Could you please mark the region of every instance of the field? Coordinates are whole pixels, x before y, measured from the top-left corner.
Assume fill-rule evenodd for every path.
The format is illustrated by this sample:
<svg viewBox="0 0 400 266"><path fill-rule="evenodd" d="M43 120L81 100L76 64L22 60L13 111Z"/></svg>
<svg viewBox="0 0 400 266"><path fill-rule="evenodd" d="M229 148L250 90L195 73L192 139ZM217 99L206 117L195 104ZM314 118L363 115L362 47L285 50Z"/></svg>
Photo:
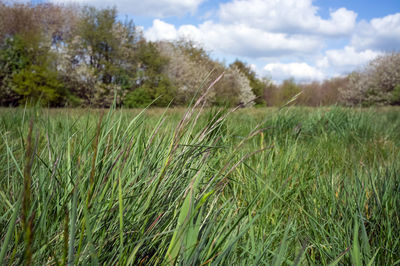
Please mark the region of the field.
<svg viewBox="0 0 400 266"><path fill-rule="evenodd" d="M63 265L67 264L140 265L154 264L207 265L394 265L400 263L400 108L348 109L338 107L314 108L289 107L281 109L241 109L237 111L217 109L84 110L46 109L0 109L0 264Z"/></svg>

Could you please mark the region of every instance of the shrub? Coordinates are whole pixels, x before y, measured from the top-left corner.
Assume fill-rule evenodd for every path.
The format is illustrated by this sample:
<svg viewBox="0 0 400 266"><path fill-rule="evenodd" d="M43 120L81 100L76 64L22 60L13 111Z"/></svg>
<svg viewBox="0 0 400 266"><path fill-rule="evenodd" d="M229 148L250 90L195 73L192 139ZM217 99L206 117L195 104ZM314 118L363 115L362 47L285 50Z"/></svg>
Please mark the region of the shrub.
<svg viewBox="0 0 400 266"><path fill-rule="evenodd" d="M161 75L152 78L144 81L143 85L135 89L127 94L124 99L124 106L132 108L142 108L147 106L154 101L153 106L157 106L162 107L168 106L173 100L176 94L176 89L172 85L170 81L167 76Z"/></svg>
<svg viewBox="0 0 400 266"><path fill-rule="evenodd" d="M400 84L399 84L393 89L392 93L391 102L391 104L396 105L400 105Z"/></svg>
<svg viewBox="0 0 400 266"><path fill-rule="evenodd" d="M145 87L140 87L128 93L125 97L124 104L126 107L133 108L142 108L148 106L152 101L150 95Z"/></svg>
<svg viewBox="0 0 400 266"><path fill-rule="evenodd" d="M63 85L57 78L57 72L51 71L40 66L34 66L24 69L18 73L13 76L13 83L14 89L17 93L23 97L21 101L25 102L29 100L35 102L40 101L42 105L56 105L60 101L60 97L62 94Z"/></svg>

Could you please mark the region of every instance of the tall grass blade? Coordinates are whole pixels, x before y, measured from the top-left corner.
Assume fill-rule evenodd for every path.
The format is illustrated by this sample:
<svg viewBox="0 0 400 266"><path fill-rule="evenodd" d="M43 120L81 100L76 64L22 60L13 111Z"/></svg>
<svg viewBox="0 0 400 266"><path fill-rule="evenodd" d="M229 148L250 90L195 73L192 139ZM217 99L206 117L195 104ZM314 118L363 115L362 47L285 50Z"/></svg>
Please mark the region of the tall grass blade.
<svg viewBox="0 0 400 266"><path fill-rule="evenodd" d="M0 263L1 265L5 265L5 258L8 247L9 244L13 233L14 233L15 223L19 213L22 200L23 196L22 191L14 207L14 210L10 221L7 228L7 232L3 242L1 246L0 255Z"/></svg>

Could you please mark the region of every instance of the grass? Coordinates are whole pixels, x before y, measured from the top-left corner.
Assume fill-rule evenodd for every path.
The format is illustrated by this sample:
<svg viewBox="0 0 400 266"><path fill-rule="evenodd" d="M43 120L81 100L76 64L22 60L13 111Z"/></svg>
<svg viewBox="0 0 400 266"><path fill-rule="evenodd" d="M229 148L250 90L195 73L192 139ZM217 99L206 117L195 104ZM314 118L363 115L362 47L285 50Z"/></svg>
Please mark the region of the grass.
<svg viewBox="0 0 400 266"><path fill-rule="evenodd" d="M0 264L70 265L75 264L117 264L248 265L333 265L340 264L369 265L400 265L400 110L396 108L377 109L309 108L289 108L279 109L242 109L232 113L228 110L212 109L88 110L0 109Z"/></svg>

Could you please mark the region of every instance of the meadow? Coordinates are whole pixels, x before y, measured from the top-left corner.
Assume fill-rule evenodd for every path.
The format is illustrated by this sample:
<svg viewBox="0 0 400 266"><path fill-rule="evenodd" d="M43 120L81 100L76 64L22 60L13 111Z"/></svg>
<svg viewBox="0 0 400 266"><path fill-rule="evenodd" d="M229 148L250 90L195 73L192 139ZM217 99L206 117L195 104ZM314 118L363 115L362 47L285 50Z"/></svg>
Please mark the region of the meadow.
<svg viewBox="0 0 400 266"><path fill-rule="evenodd" d="M334 107L315 108L295 107L276 108L210 109L89 110L85 109L0 109L0 265L30 264L39 265L99 265L312 265L400 265L400 109L396 107L360 109Z"/></svg>

